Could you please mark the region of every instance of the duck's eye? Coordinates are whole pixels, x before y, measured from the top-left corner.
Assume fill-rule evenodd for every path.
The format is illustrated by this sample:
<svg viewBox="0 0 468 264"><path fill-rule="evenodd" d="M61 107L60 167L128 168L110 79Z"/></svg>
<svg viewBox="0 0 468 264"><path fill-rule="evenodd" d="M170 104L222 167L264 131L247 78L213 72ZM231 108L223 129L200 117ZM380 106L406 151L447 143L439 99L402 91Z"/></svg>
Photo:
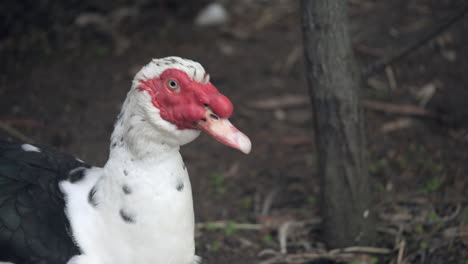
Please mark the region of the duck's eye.
<svg viewBox="0 0 468 264"><path fill-rule="evenodd" d="M167 83L167 86L171 89L175 90L179 88L179 85L177 81L173 80L169 80Z"/></svg>

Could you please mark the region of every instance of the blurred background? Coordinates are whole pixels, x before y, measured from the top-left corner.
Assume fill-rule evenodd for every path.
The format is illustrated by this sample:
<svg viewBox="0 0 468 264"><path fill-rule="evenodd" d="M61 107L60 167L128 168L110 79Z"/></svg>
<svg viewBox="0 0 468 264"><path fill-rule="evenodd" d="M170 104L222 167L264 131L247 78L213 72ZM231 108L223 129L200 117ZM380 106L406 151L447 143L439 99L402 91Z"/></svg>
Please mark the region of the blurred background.
<svg viewBox="0 0 468 264"><path fill-rule="evenodd" d="M192 181L197 228L197 252L209 263L294 263L287 259L274 259L278 252L297 254L328 250L320 239L319 187L311 109L305 77L299 3L292 0L185 1L181 0L65 0L3 0L0 6L0 138L48 145L75 155L90 164L101 166L106 162L113 124L136 72L153 58L174 55L199 61L210 74L212 83L234 103L235 111L231 121L251 138L254 150L247 156L218 143L204 135L182 150ZM369 170L374 188L373 203L378 213L379 247L394 249L404 236L406 263L468 263L468 18L465 17L398 61L366 77L362 88L368 145ZM348 0L354 51L361 68L387 57L422 38L461 11L468 4L462 0ZM336 260L353 263L396 263L396 250L388 254L353 254Z"/></svg>

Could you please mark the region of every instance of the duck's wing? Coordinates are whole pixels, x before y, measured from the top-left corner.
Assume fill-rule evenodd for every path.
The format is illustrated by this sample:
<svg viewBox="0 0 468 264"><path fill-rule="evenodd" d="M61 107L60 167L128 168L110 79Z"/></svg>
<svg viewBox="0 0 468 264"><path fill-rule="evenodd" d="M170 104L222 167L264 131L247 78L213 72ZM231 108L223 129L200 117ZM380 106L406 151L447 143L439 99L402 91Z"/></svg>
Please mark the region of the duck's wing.
<svg viewBox="0 0 468 264"><path fill-rule="evenodd" d="M26 263L63 264L67 262L71 256L78 254L79 250L68 231L69 223L64 211L65 201L62 193L59 188L59 182L70 177L70 171L79 167L90 167L72 156L44 147L40 147L27 144L17 144L0 141L0 261L10 261L16 264Z"/></svg>

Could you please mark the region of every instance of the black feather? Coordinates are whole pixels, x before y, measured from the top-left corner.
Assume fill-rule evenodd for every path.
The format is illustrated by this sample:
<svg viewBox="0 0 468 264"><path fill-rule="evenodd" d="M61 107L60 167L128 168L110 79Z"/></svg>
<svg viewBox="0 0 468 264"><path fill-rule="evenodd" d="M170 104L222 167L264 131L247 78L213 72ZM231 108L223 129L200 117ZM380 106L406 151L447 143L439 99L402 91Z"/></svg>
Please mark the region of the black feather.
<svg viewBox="0 0 468 264"><path fill-rule="evenodd" d="M68 172L79 167L90 167L77 160L72 156L58 152L49 148L40 146L40 152L23 150L20 144L9 143L0 141L0 261L8 261L18 264L28 263L37 264L41 263L56 264L66 263L71 257L79 253L79 248L73 243L72 238L68 235L69 223L64 211L64 198L59 188L59 182L63 180L76 180L80 177L71 177Z"/></svg>
<svg viewBox="0 0 468 264"><path fill-rule="evenodd" d="M91 206L96 207L98 204L95 196L96 192L96 189L94 185L90 191L89 190L88 197L88 201Z"/></svg>

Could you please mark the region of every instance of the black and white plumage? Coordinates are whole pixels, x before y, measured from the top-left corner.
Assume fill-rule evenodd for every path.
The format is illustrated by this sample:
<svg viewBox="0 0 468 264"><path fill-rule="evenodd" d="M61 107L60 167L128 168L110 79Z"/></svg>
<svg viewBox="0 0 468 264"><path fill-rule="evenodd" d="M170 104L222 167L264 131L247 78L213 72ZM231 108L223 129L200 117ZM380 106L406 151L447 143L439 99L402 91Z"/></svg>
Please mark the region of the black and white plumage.
<svg viewBox="0 0 468 264"><path fill-rule="evenodd" d="M18 264L28 263L107 264L191 264L200 262L194 250L194 216L190 180L179 151L180 146L193 141L202 130L222 143L248 153L250 149L250 142L247 137L233 126L227 119L232 114L232 104L209 81L209 77L199 63L177 57L169 57L154 60L140 70L133 82L115 126L111 139L109 159L103 168L91 167L73 157L42 147L25 144L0 143L0 261L12 261Z"/></svg>
<svg viewBox="0 0 468 264"><path fill-rule="evenodd" d="M78 254L79 250L68 233L70 227L64 211L65 202L62 194L57 183L64 180L76 180L77 175L69 174L73 170L79 168L85 168L89 166L69 155L61 153L45 147L37 147L27 144L15 144L0 141L0 257L2 261L10 261L16 263L43 263L58 264L66 263L72 255Z"/></svg>

